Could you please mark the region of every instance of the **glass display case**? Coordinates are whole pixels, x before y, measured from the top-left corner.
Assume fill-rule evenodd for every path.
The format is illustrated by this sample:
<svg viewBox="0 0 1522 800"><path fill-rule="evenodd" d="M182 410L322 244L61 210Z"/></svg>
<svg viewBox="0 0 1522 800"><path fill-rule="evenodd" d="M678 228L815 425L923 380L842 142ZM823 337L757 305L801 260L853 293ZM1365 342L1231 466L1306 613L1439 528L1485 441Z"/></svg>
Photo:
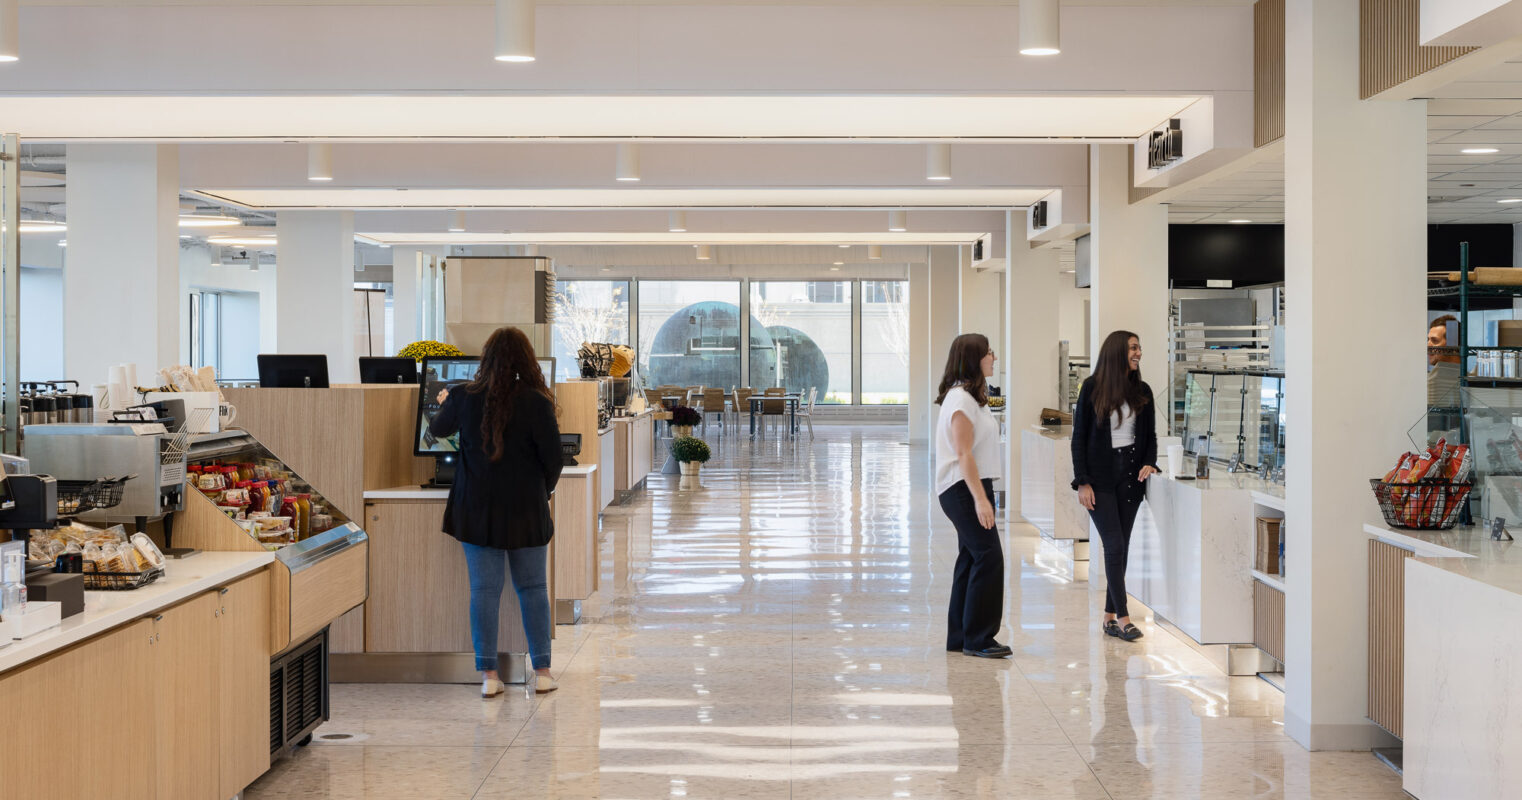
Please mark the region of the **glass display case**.
<svg viewBox="0 0 1522 800"><path fill-rule="evenodd" d="M1479 502L1478 515L1485 522L1499 517L1511 520L1522 518L1522 388L1477 387L1464 389L1464 425L1467 430L1473 464L1473 480L1476 488L1471 494L1471 502Z"/></svg>
<svg viewBox="0 0 1522 800"><path fill-rule="evenodd" d="M1282 373L1250 371L1224 371L1192 370L1185 375L1183 427L1181 432L1186 450L1199 453L1199 438L1205 436L1206 452L1212 461L1223 464L1237 463L1248 469L1277 471L1284 466L1285 421L1284 414L1284 379Z"/></svg>

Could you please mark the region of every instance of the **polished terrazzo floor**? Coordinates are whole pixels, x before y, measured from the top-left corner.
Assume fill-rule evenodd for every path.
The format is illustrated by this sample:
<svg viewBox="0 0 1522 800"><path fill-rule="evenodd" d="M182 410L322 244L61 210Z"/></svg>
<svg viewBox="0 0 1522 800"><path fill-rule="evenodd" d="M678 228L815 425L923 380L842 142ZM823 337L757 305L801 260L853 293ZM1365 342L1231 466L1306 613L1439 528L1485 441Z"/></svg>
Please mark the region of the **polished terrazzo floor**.
<svg viewBox="0 0 1522 800"><path fill-rule="evenodd" d="M1025 525L1008 527L1005 634L1015 657L995 662L944 652L944 615L956 539L927 489L929 454L902 443L901 428L820 427L813 442L722 440L697 489L681 489L677 477L652 476L648 490L603 517L602 589L577 627L558 627L554 668L561 690L531 701L518 692L484 702L473 685L340 685L333 688L331 720L297 756L280 762L245 794L249 798L919 798L1402 798L1398 777L1366 753L1308 753L1282 733L1282 695L1257 678L1228 678L1166 631L1146 623L1147 638L1131 645L1099 635L1098 600Z"/></svg>

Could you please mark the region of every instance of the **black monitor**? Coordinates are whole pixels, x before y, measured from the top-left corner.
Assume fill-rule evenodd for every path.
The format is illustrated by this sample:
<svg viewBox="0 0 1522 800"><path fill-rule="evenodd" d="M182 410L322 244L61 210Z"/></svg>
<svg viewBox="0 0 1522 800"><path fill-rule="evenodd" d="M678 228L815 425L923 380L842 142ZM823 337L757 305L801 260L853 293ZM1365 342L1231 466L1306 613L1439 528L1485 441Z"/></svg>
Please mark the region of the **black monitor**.
<svg viewBox="0 0 1522 800"><path fill-rule="evenodd" d="M414 385L418 383L418 369L416 360L410 357L359 357L360 380L362 384L391 384Z"/></svg>
<svg viewBox="0 0 1522 800"><path fill-rule="evenodd" d="M327 355L311 355L258 354L257 361L261 388L329 388Z"/></svg>

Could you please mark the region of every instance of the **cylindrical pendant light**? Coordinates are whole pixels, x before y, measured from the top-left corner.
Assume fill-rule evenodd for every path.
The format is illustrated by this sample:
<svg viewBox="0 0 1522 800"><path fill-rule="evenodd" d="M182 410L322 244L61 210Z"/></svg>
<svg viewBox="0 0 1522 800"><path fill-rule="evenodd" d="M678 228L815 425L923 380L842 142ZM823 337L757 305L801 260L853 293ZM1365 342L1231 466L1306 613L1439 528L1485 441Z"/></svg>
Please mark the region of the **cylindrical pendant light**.
<svg viewBox="0 0 1522 800"><path fill-rule="evenodd" d="M450 216L449 232L466 232L465 215L463 210L454 210Z"/></svg>
<svg viewBox="0 0 1522 800"><path fill-rule="evenodd" d="M521 63L535 61L535 0L496 0L496 36L495 59L499 61Z"/></svg>
<svg viewBox="0 0 1522 800"><path fill-rule="evenodd" d="M621 143L617 145L616 164L616 180L624 182L636 182L641 180L640 169L640 155L637 145L630 143Z"/></svg>
<svg viewBox="0 0 1522 800"><path fill-rule="evenodd" d="M687 229L686 211L674 210L668 213L668 232L685 232Z"/></svg>
<svg viewBox="0 0 1522 800"><path fill-rule="evenodd" d="M696 256L697 260L711 260L712 256L712 249L710 245L703 244L701 245L696 245Z"/></svg>
<svg viewBox="0 0 1522 800"><path fill-rule="evenodd" d="M308 181L333 181L331 145L325 143L310 143L308 147Z"/></svg>
<svg viewBox="0 0 1522 800"><path fill-rule="evenodd" d="M18 29L19 7L19 0L0 0L0 62L14 62L19 60L19 33Z"/></svg>
<svg viewBox="0 0 1522 800"><path fill-rule="evenodd" d="M907 212L903 210L893 210L889 212L888 230L891 232L904 232L908 230L907 225Z"/></svg>
<svg viewBox="0 0 1522 800"><path fill-rule="evenodd" d="M939 143L927 144L926 173L926 180L951 180L951 152L949 144Z"/></svg>
<svg viewBox="0 0 1522 800"><path fill-rule="evenodd" d="M1019 0L1019 37L1020 53L1024 55L1054 55L1060 53L1060 0Z"/></svg>
<svg viewBox="0 0 1522 800"><path fill-rule="evenodd" d="M882 260L882 245L873 244L868 246L867 251L867 256L869 260Z"/></svg>

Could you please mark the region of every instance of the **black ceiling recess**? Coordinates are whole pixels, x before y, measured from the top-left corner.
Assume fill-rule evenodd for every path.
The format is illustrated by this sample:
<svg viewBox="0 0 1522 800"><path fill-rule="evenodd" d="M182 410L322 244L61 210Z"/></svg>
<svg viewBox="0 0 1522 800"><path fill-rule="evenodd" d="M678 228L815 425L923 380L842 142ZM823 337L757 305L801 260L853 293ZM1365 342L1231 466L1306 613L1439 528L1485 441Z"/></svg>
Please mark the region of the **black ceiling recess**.
<svg viewBox="0 0 1522 800"><path fill-rule="evenodd" d="M1513 227L1509 224L1473 224L1469 225L1428 225L1428 271L1457 271L1459 264L1459 247L1461 242L1468 242L1470 246L1469 267L1513 267ZM1512 308L1511 298L1473 298L1470 302L1471 310L1490 310ZM1435 310L1456 311L1459 307L1458 297L1446 298L1429 298L1429 308Z"/></svg>
<svg viewBox="0 0 1522 800"><path fill-rule="evenodd" d="M1208 280L1229 280L1236 287L1276 283L1284 281L1284 229L1282 225L1233 224L1218 225L1202 224L1169 225L1169 277L1176 288L1205 288Z"/></svg>

